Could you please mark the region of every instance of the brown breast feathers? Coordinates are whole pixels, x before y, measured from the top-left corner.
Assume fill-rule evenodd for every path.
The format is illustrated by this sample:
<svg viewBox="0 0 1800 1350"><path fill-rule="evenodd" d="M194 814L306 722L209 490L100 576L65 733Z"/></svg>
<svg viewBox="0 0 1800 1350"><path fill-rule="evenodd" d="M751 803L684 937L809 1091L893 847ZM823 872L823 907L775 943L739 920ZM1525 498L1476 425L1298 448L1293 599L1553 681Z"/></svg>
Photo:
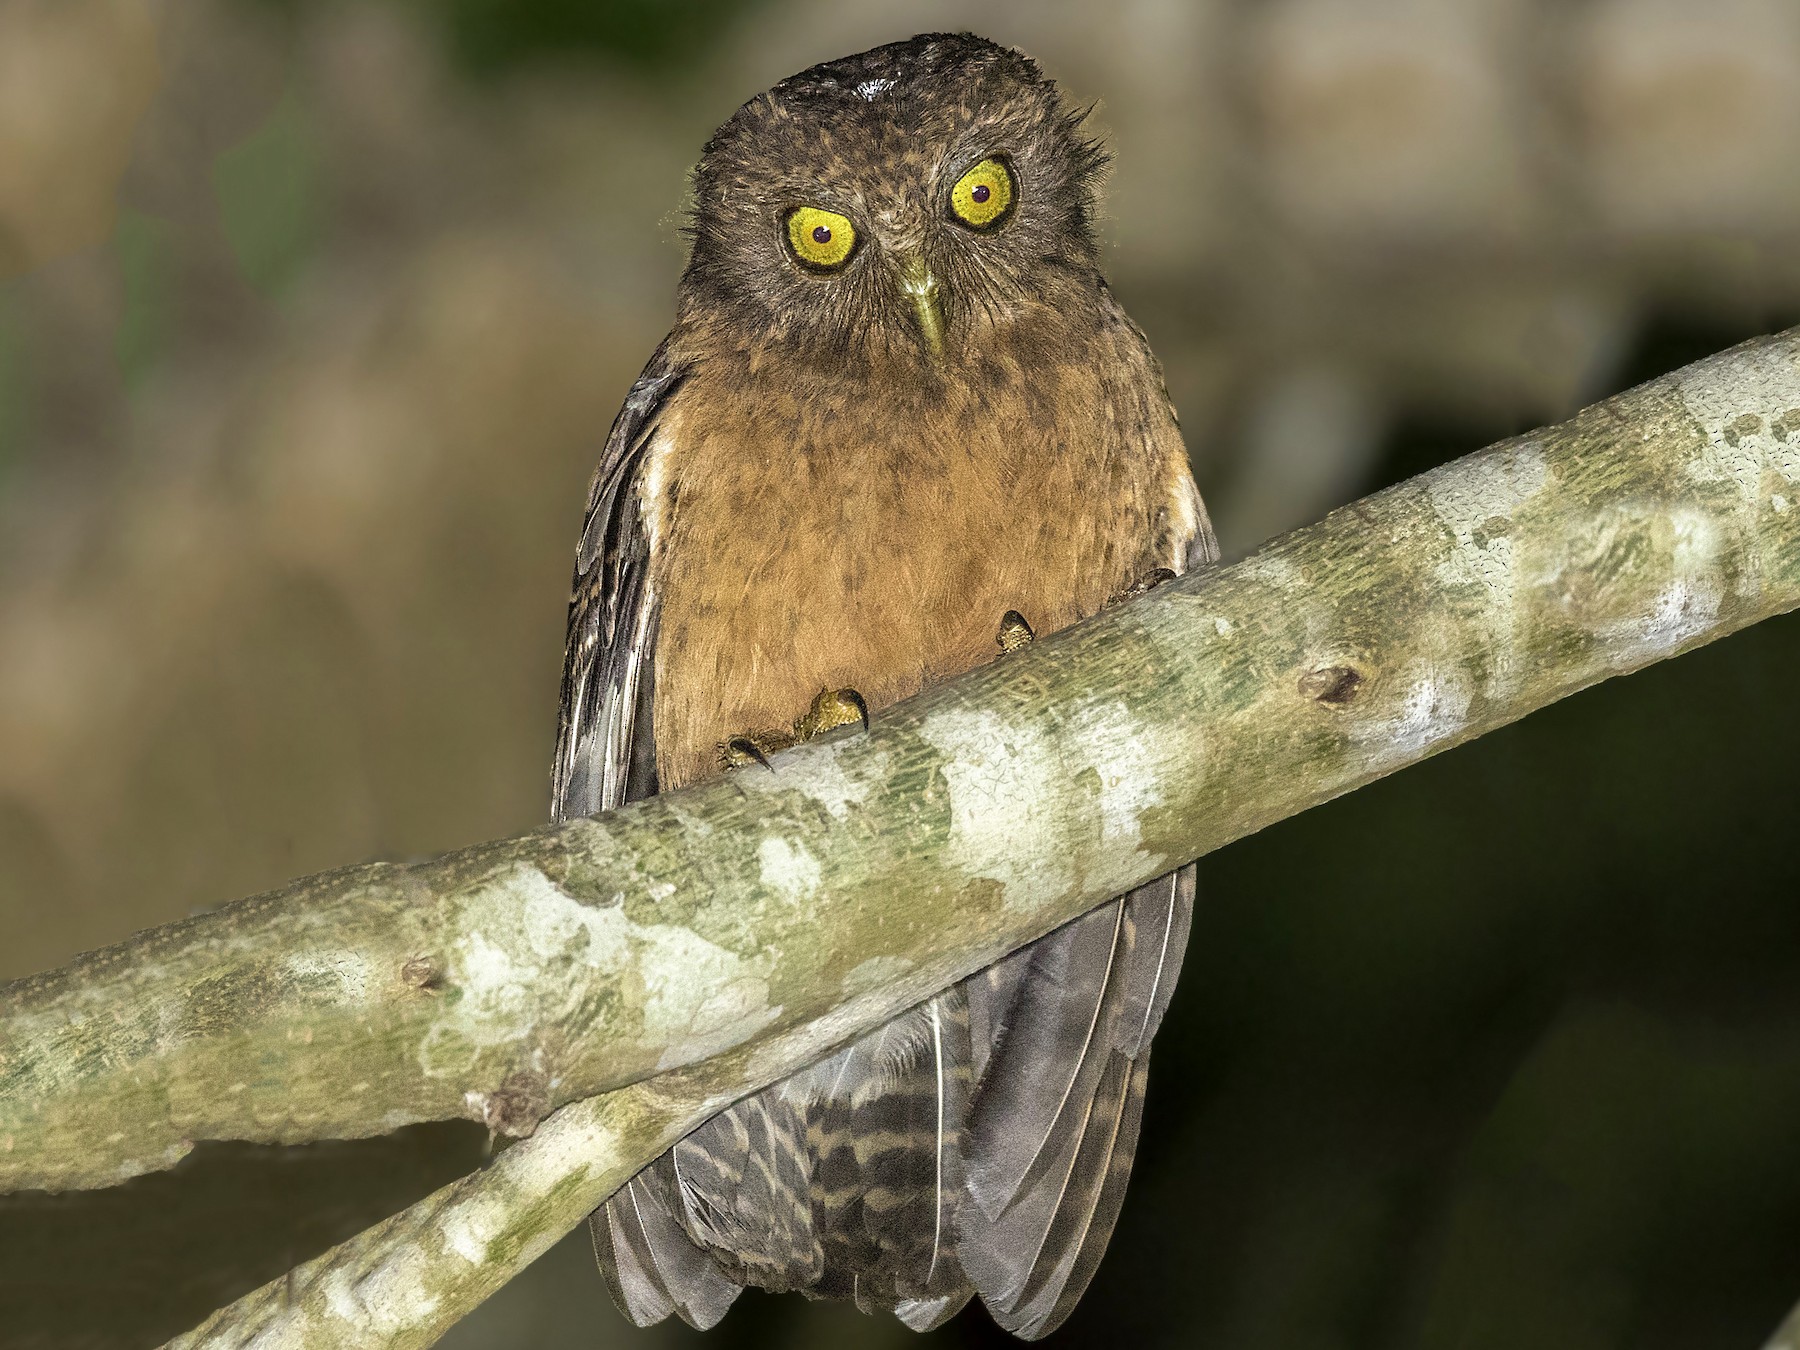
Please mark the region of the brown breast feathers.
<svg viewBox="0 0 1800 1350"><path fill-rule="evenodd" d="M1155 567L1179 567L1194 524L1186 457L1153 360L1130 322L1109 302L1080 360L1041 364L1043 350L1072 350L1066 331L1055 342L1029 343L1026 336L921 380L916 364L849 374L791 369L774 350L742 351L674 338L692 373L668 409L647 466L644 490L661 618L655 653L654 733L661 785L674 788L716 771L722 741L788 725L821 689L853 685L875 709L994 657L1002 614L1016 608L1041 635L1087 615Z"/></svg>

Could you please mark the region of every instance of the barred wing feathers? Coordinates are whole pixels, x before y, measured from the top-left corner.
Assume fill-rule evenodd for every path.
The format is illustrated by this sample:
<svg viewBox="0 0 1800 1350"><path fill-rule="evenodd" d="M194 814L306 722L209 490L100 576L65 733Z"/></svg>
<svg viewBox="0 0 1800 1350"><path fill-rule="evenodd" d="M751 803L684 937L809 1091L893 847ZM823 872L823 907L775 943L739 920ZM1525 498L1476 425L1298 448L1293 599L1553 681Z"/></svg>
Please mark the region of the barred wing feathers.
<svg viewBox="0 0 1800 1350"><path fill-rule="evenodd" d="M991 1028L992 1049L975 1093L967 1134L968 1197L962 1212L960 1258L997 1323L1030 1340L1046 1335L1071 1312L1098 1265L1122 1204L1141 1118L1149 1048L1178 974L1194 900L1195 872L1191 864L1081 918L970 981L973 1023Z"/></svg>
<svg viewBox="0 0 1800 1350"><path fill-rule="evenodd" d="M685 372L669 363L664 345L655 353L629 393L612 426L589 492L570 599L557 743L552 775L552 817L557 820L593 814L655 791L653 749L648 712L658 602L649 581L651 544L645 522L643 492L647 456L664 410L681 385Z"/></svg>
<svg viewBox="0 0 1800 1350"><path fill-rule="evenodd" d="M657 605L650 579L651 542L645 520L646 461L663 413L683 382L684 371L669 361L665 345L652 356L613 423L589 493L571 593L557 744L552 774L552 815L555 820L597 813L656 791L649 713ZM616 1304L641 1326L661 1321L673 1312L700 1329L717 1323L739 1291L676 1218L666 1157L632 1181L589 1218L596 1257Z"/></svg>

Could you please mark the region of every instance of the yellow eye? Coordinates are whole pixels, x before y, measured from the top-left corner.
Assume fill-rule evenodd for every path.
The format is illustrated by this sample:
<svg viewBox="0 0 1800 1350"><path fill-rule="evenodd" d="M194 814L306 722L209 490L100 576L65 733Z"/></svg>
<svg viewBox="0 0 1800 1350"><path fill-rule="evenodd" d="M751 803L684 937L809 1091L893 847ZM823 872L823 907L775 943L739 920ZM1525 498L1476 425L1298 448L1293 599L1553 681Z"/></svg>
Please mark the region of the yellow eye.
<svg viewBox="0 0 1800 1350"><path fill-rule="evenodd" d="M856 238L854 226L846 216L810 206L801 206L787 216L787 233L790 246L797 260L807 267L822 270L837 269L848 260L855 248Z"/></svg>
<svg viewBox="0 0 1800 1350"><path fill-rule="evenodd" d="M988 158L975 165L962 176L953 188L950 200L952 212L959 221L975 229L989 229L1001 223L1011 211L1015 194L1013 177L1005 162L997 158Z"/></svg>

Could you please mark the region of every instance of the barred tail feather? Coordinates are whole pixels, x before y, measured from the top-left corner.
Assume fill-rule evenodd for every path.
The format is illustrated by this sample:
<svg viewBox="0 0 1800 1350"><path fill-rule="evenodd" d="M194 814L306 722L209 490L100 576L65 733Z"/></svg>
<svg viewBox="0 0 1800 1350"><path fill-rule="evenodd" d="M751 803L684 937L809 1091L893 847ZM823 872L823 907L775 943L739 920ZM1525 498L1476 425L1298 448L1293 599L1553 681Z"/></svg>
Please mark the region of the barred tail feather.
<svg viewBox="0 0 1800 1350"><path fill-rule="evenodd" d="M813 1184L804 1123L792 1103L777 1092L765 1092L735 1104L687 1136L667 1155L684 1225L694 1240L712 1253L736 1280L776 1291L809 1288L819 1277L823 1259L814 1232L811 1195Z"/></svg>
<svg viewBox="0 0 1800 1350"><path fill-rule="evenodd" d="M675 1314L702 1329L719 1320L743 1283L853 1299L864 1311L890 1311L917 1331L941 1325L978 1292L999 1324L1030 1340L1049 1333L1066 1318L1094 1275L1120 1212L1141 1121L1149 1042L1169 1004L1189 926L1195 886L1191 867L1148 884L1049 935L783 1083L737 1103L691 1134L592 1216L596 1250L617 1304L641 1326Z"/></svg>
<svg viewBox="0 0 1800 1350"><path fill-rule="evenodd" d="M961 1127L967 1111L969 1050L967 1005L959 988L931 999L888 1038L878 1055L877 1071L852 1091L850 1125L861 1190L861 1221L876 1258L858 1273L858 1304L890 1310L909 1300L932 1300L967 1290L956 1254L954 1222L963 1186Z"/></svg>

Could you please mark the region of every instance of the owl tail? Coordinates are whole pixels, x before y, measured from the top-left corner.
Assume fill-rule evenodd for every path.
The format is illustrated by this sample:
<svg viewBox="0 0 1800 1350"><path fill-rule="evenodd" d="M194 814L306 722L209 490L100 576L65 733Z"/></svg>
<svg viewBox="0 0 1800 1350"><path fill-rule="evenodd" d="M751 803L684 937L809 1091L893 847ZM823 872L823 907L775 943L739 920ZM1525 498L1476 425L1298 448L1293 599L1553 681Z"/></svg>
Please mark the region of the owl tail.
<svg viewBox="0 0 1800 1350"><path fill-rule="evenodd" d="M865 1311L889 1310L920 1331L946 1321L975 1294L957 1259L956 1217L965 1192L960 1145L971 1080L967 1003L961 989L951 989L798 1075L724 1110L684 1139L590 1217L597 1257L616 1304L636 1324L647 1327L673 1313L700 1329L717 1322L742 1285L852 1299Z"/></svg>
<svg viewBox="0 0 1800 1350"><path fill-rule="evenodd" d="M1047 936L781 1084L736 1104L685 1138L592 1216L596 1253L616 1303L639 1326L676 1314L699 1329L717 1323L743 1284L853 1299L866 1311L887 1309L918 1331L946 1322L977 1290L998 1324L1030 1340L1048 1334L1068 1316L1094 1274L1120 1212L1141 1121L1150 1043L1172 994L1192 912L1195 874L1190 866L1139 889Z"/></svg>
<svg viewBox="0 0 1800 1350"><path fill-rule="evenodd" d="M846 1140L854 1159L856 1208L832 1224L852 1239L856 1301L866 1311L893 1310L915 1328L928 1327L953 1315L974 1293L957 1259L957 1222L964 1189L963 1130L969 1107L971 1053L966 998L960 986L947 991L867 1040L868 1062L850 1076Z"/></svg>

